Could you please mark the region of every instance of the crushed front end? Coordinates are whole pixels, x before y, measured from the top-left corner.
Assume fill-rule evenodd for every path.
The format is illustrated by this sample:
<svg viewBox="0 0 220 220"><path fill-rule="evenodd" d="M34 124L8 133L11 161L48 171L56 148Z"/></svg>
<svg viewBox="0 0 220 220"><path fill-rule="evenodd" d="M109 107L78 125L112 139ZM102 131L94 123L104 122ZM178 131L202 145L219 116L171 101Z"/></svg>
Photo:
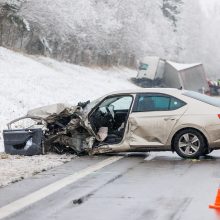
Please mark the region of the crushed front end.
<svg viewBox="0 0 220 220"><path fill-rule="evenodd" d="M3 131L4 143L6 153L13 154L25 155L29 156L39 154L43 154L49 152L63 153L68 152L79 154L87 153L91 151L95 138L91 131L84 124L84 114L85 114L83 110L89 102L84 103L80 103L76 106L72 107L65 104L56 104L42 107L28 111L26 116L19 118L8 123L8 129ZM27 119L33 120L33 124L26 126L21 121Z"/></svg>

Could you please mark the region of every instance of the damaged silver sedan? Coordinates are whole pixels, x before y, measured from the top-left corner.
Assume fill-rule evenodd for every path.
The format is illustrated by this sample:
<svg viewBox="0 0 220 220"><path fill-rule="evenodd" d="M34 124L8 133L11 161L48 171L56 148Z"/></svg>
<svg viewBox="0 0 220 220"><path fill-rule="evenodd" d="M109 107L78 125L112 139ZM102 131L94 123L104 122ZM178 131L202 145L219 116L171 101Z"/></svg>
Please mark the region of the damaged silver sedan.
<svg viewBox="0 0 220 220"><path fill-rule="evenodd" d="M207 96L197 93L183 90L171 89L151 88L153 89L143 89L136 91L125 91L112 93L92 102L78 103L78 106L73 107L62 104L56 104L35 109L28 112L26 116L12 121L8 125L8 129L3 132L6 153L17 154L31 155L52 152L64 153L68 151L78 154L96 154L114 152L171 150L177 152L182 158L195 158L209 153L214 149L220 149L220 137L219 104ZM35 124L24 128L18 128L22 125L21 120L31 119ZM200 113L196 112L199 107Z"/></svg>

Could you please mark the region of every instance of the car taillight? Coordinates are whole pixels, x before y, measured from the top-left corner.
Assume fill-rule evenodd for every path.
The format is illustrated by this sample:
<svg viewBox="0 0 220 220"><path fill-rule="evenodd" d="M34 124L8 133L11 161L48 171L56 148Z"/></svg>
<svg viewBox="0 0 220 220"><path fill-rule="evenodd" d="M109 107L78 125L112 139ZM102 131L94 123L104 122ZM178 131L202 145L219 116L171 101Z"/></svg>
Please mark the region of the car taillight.
<svg viewBox="0 0 220 220"><path fill-rule="evenodd" d="M220 114L217 115L220 120Z"/></svg>

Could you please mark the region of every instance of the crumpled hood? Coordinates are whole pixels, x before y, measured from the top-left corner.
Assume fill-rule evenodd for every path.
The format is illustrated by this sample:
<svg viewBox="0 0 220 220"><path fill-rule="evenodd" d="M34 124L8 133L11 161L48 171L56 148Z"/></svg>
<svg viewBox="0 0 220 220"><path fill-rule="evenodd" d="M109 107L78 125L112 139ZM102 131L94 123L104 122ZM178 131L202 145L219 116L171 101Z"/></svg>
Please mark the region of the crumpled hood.
<svg viewBox="0 0 220 220"><path fill-rule="evenodd" d="M33 109L28 111L26 116L35 118L40 118L50 123L56 120L57 116L68 116L74 114L72 113L80 112L80 107L76 106L71 106L68 104L60 103L56 103L58 104L54 104L37 108Z"/></svg>

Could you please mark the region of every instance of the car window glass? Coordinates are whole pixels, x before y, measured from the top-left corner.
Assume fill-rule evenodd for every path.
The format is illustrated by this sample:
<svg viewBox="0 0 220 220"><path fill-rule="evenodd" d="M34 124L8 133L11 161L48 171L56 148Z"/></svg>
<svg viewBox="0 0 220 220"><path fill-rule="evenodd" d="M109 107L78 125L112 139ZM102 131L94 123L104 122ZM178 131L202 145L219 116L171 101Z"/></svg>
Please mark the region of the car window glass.
<svg viewBox="0 0 220 220"><path fill-rule="evenodd" d="M135 111L141 112L150 111L162 111L175 110L185 105L185 102L173 97L160 95L140 95L138 98L135 109Z"/></svg>
<svg viewBox="0 0 220 220"><path fill-rule="evenodd" d="M110 105L114 102L121 98L122 97L112 97L105 99L99 106L99 108L105 107Z"/></svg>
<svg viewBox="0 0 220 220"><path fill-rule="evenodd" d="M130 107L132 101L132 97L130 96L127 96L123 97L119 99L111 104L112 105L114 106L114 110L128 110Z"/></svg>
<svg viewBox="0 0 220 220"><path fill-rule="evenodd" d="M132 97L130 96L118 96L116 97L111 97L106 99L99 105L99 109L103 112L106 112L106 106L108 109L119 110L128 110L130 108L132 101Z"/></svg>
<svg viewBox="0 0 220 220"><path fill-rule="evenodd" d="M173 97L171 97L170 108L170 110L175 110L179 108L180 108L186 104L182 101Z"/></svg>
<svg viewBox="0 0 220 220"><path fill-rule="evenodd" d="M138 102L137 105L137 111L164 111L169 109L170 98L169 97L161 96L146 96L142 95L144 96L139 96Z"/></svg>
<svg viewBox="0 0 220 220"><path fill-rule="evenodd" d="M148 64L140 63L139 70L147 70L149 66Z"/></svg>
<svg viewBox="0 0 220 220"><path fill-rule="evenodd" d="M153 96L152 99L154 103L155 112L156 111L164 111L169 110L170 98L171 97L157 96Z"/></svg>

